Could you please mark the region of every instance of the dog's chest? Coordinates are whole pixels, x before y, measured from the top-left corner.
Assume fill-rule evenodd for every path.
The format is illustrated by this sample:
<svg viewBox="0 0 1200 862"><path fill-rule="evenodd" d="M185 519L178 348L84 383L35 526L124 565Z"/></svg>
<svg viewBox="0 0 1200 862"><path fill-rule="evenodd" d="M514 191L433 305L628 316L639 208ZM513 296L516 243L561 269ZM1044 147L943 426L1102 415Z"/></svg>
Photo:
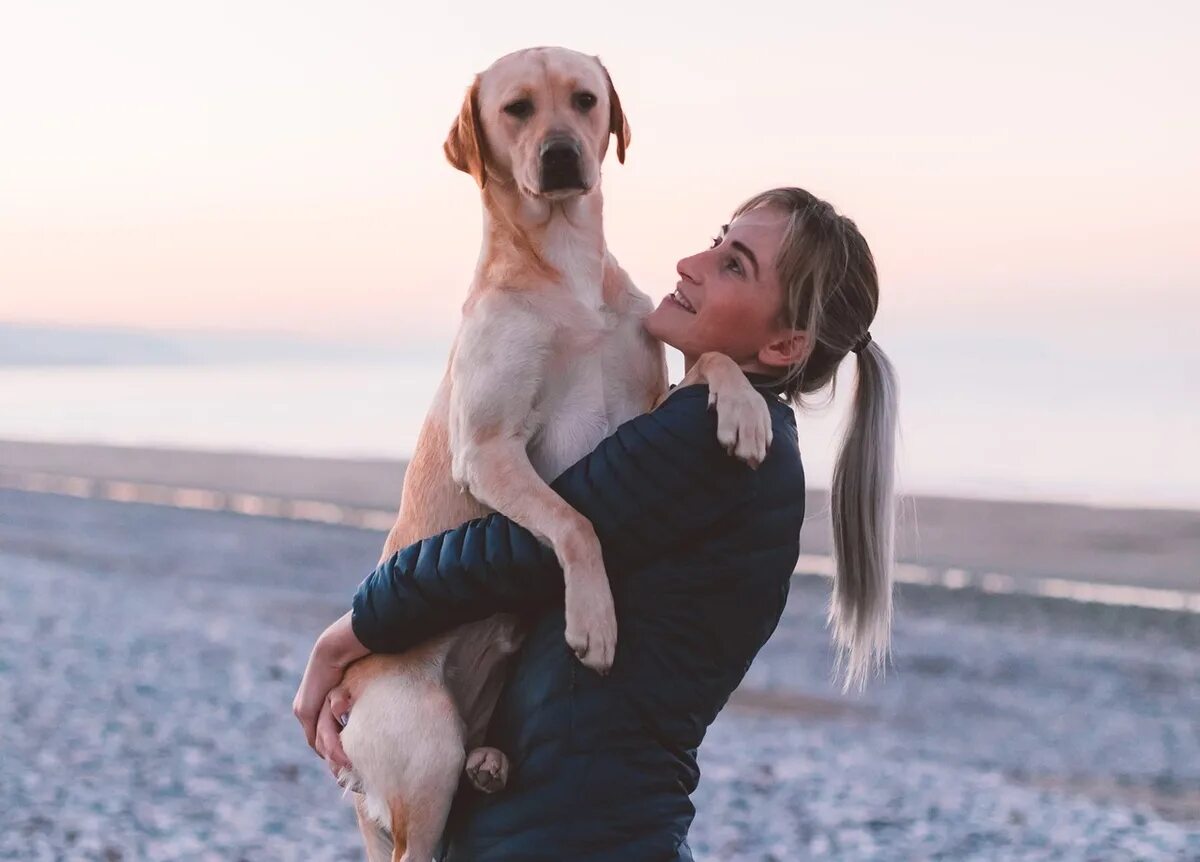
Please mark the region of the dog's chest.
<svg viewBox="0 0 1200 862"><path fill-rule="evenodd" d="M530 441L528 450L531 462L540 475L550 480L591 451L620 424L646 410L646 393L641 382L646 378L640 366L651 359L636 347L642 341L640 316L630 312L620 313L603 307L585 315L566 332L550 362L537 405L538 429Z"/></svg>

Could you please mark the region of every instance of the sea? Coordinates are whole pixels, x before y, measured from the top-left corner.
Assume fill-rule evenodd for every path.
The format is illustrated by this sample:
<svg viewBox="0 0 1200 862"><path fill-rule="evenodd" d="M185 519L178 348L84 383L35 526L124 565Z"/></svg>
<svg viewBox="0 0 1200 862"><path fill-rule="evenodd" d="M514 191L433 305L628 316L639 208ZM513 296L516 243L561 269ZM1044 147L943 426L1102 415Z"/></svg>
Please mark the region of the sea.
<svg viewBox="0 0 1200 862"><path fill-rule="evenodd" d="M1194 361L1148 360L1141 364L1123 355L1108 360L1076 351L927 340L892 345L889 351L900 378L900 438L897 467L900 492L979 498L1073 502L1102 506L1200 509L1200 365ZM71 442L327 456L408 458L413 451L422 419L444 372L445 356L422 356L303 360L248 360L165 364L25 366L0 367L0 439ZM828 487L853 387L853 362L846 362L832 403L797 409L800 441L810 487ZM678 357L671 357L673 380L682 374Z"/></svg>

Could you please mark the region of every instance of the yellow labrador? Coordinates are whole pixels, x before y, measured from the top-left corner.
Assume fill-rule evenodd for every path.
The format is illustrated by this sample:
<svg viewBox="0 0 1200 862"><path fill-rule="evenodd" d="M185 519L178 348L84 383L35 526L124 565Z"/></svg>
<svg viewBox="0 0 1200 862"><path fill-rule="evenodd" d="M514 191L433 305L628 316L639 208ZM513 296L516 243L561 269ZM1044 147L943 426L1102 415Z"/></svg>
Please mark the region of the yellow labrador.
<svg viewBox="0 0 1200 862"><path fill-rule="evenodd" d="M644 333L641 320L653 307L608 252L602 229L601 164L613 135L620 162L630 141L629 126L610 76L597 58L560 48L533 48L505 56L474 79L444 146L451 164L472 175L482 191L483 245L447 371L425 422L406 477L399 515L383 550L384 559L406 545L496 509L521 524L554 549L565 576L566 640L585 665L603 673L611 665L618 636L613 604L598 542L590 523L555 494L546 483L593 448L621 423L654 407L667 388L663 347ZM479 747L502 681L503 662L519 645L521 634L510 616L470 624L400 656L369 656L350 667L345 685L355 706L341 738L355 771L342 779L357 791L356 806L370 861L429 862L438 843L464 763L475 786L492 791L501 786L508 766L501 753ZM723 443L747 461L763 459L771 425L766 406L730 360L698 362L697 375L730 396L720 399Z"/></svg>

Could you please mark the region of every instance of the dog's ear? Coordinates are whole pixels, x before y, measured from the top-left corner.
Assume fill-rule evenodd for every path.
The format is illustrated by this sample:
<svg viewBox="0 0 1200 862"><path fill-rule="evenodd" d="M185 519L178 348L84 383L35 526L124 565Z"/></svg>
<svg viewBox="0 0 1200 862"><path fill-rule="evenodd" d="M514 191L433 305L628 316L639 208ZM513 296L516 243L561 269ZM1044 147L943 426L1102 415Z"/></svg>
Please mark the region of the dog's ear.
<svg viewBox="0 0 1200 862"><path fill-rule="evenodd" d="M465 96L458 116L452 125L444 144L444 153L451 164L457 169L471 174L481 188L485 186L487 178L486 163L486 145L479 116L479 100L480 78L478 74Z"/></svg>
<svg viewBox="0 0 1200 862"><path fill-rule="evenodd" d="M625 152L631 141L631 134L628 121L623 111L619 97L607 68L601 62L600 66L604 73L607 84L610 109L610 123L609 132L616 136L618 161L623 164L625 160Z"/></svg>

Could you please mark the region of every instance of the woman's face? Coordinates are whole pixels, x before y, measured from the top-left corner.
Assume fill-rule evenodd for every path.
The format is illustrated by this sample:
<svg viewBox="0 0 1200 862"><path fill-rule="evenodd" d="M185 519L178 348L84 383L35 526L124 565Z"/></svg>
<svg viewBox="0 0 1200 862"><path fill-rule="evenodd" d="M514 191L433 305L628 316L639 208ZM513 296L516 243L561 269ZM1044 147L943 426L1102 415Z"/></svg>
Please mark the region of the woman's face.
<svg viewBox="0 0 1200 862"><path fill-rule="evenodd" d="M786 331L781 323L784 294L775 269L787 217L777 209L762 206L743 215L724 227L710 249L678 261L677 270L680 277L675 292L667 296L643 323L649 334L681 351L688 366L706 352L719 352L728 356L746 370L772 371L768 345L779 340Z"/></svg>

